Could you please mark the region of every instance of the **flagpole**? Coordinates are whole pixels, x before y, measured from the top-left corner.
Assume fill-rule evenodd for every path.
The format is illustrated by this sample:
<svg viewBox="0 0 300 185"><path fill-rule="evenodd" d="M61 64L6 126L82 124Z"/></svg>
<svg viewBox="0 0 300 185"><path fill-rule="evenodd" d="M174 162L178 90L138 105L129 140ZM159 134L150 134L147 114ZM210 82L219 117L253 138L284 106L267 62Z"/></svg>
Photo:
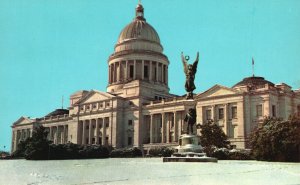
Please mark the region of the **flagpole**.
<svg viewBox="0 0 300 185"><path fill-rule="evenodd" d="M252 56L252 75L254 78L254 60Z"/></svg>

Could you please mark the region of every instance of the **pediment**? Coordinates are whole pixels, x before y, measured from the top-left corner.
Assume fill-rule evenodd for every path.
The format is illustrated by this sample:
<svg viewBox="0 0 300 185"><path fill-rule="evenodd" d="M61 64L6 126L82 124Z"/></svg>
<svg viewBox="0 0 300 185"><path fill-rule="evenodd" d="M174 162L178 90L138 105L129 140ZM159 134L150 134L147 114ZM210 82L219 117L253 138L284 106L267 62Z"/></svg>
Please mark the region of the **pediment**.
<svg viewBox="0 0 300 185"><path fill-rule="evenodd" d="M115 96L105 92L103 92L92 90L86 95L86 96L79 100L76 104L92 103L95 102L99 101L108 100L114 97Z"/></svg>
<svg viewBox="0 0 300 185"><path fill-rule="evenodd" d="M224 86L218 85L216 85L212 87L206 91L198 95L197 94L197 98L206 98L222 96L238 94L239 93L235 90Z"/></svg>
<svg viewBox="0 0 300 185"><path fill-rule="evenodd" d="M17 120L17 121L12 124L15 125L19 125L28 124L33 122L34 121L26 117L24 117L22 115L22 117Z"/></svg>

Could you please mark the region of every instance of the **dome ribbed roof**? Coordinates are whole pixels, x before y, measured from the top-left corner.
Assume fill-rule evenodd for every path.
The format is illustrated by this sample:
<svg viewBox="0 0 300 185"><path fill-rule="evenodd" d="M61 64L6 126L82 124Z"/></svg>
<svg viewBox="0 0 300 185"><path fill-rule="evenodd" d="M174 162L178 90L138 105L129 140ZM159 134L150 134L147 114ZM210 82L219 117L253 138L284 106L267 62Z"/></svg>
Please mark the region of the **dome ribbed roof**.
<svg viewBox="0 0 300 185"><path fill-rule="evenodd" d="M234 85L233 88L239 86L258 86L268 84L272 86L273 86L275 85L271 82L266 80L262 77L261 77L251 76L253 77L249 77L245 78L241 81Z"/></svg>
<svg viewBox="0 0 300 185"><path fill-rule="evenodd" d="M160 44L160 40L158 35L155 29L149 24L144 20L135 19L135 20L126 26L121 32L119 36L118 41L117 43L119 44L126 41L131 40L136 40L134 39L143 40L159 43L157 44Z"/></svg>

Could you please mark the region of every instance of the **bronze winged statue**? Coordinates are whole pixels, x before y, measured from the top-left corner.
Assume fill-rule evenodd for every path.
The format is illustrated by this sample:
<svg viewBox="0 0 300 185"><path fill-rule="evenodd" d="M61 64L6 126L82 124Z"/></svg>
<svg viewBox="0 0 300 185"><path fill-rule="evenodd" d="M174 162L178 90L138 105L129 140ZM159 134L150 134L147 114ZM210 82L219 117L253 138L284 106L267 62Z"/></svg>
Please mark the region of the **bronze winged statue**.
<svg viewBox="0 0 300 185"><path fill-rule="evenodd" d="M198 62L199 58L199 52L197 52L197 54L195 62L192 64L188 64L188 62L189 58L187 57L185 58L182 51L181 55L182 61L184 67L184 71L186 76L185 89L187 91L187 95L186 99L193 99L193 90L197 89L194 83L195 76L197 69Z"/></svg>

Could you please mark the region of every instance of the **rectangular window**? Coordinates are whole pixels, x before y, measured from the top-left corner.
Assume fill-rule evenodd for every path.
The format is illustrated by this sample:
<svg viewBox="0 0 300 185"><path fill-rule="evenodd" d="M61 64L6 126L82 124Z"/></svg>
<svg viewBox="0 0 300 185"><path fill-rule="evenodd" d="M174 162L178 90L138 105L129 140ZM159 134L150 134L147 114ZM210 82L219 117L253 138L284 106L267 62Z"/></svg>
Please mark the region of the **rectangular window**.
<svg viewBox="0 0 300 185"><path fill-rule="evenodd" d="M128 144L129 146L132 145L132 137L128 137Z"/></svg>
<svg viewBox="0 0 300 185"><path fill-rule="evenodd" d="M92 138L92 144L95 144L95 138Z"/></svg>
<svg viewBox="0 0 300 185"><path fill-rule="evenodd" d="M130 65L129 76L131 78L133 78L134 74L134 66L132 65Z"/></svg>
<svg viewBox="0 0 300 185"><path fill-rule="evenodd" d="M109 107L110 105L110 103L108 101L106 104L106 107Z"/></svg>
<svg viewBox="0 0 300 185"><path fill-rule="evenodd" d="M105 139L105 145L109 144L108 143L109 138L107 136Z"/></svg>
<svg viewBox="0 0 300 185"><path fill-rule="evenodd" d="M272 105L272 116L275 117L276 117L276 106L274 105Z"/></svg>
<svg viewBox="0 0 300 185"><path fill-rule="evenodd" d="M106 122L105 126L108 127L109 127L109 122Z"/></svg>
<svg viewBox="0 0 300 185"><path fill-rule="evenodd" d="M237 117L237 107L235 106L231 108L232 114L232 119L236 119Z"/></svg>
<svg viewBox="0 0 300 185"><path fill-rule="evenodd" d="M146 64L144 67L144 78L148 79L149 76L148 71L148 66Z"/></svg>
<svg viewBox="0 0 300 185"><path fill-rule="evenodd" d="M133 125L133 121L132 120L128 120L128 126L132 126Z"/></svg>
<svg viewBox="0 0 300 185"><path fill-rule="evenodd" d="M92 108L95 109L97 107L96 104L93 104Z"/></svg>
<svg viewBox="0 0 300 185"><path fill-rule="evenodd" d="M257 105L256 108L256 115L257 117L261 117L262 115L262 105Z"/></svg>
<svg viewBox="0 0 300 185"><path fill-rule="evenodd" d="M154 81L156 81L157 72L157 68L155 66L154 71Z"/></svg>
<svg viewBox="0 0 300 185"><path fill-rule="evenodd" d="M218 111L219 111L218 114L219 119L224 119L224 109L223 108L219 108Z"/></svg>
<svg viewBox="0 0 300 185"><path fill-rule="evenodd" d="M211 109L207 109L206 112L206 120L210 120L211 118Z"/></svg>
<svg viewBox="0 0 300 185"><path fill-rule="evenodd" d="M99 126L99 128L102 128L102 123L100 123Z"/></svg>

